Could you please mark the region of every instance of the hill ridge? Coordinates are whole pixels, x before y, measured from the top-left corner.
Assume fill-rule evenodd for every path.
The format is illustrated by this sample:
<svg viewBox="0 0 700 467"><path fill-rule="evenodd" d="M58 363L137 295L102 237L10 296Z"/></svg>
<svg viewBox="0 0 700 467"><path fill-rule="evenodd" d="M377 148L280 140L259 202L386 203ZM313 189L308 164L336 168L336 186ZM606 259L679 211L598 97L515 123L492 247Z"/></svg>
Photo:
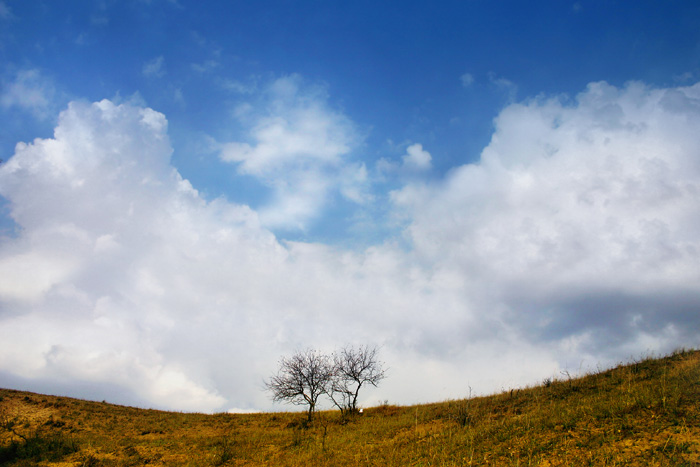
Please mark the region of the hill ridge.
<svg viewBox="0 0 700 467"><path fill-rule="evenodd" d="M383 405L366 409L363 416L344 418L336 411L321 412L313 426L306 426L302 413L214 414L167 412L0 388L0 466L113 466L152 465L156 466L271 465L292 466L397 465L657 465L700 466L700 350L679 350L668 356L643 358L583 376L545 379L540 386L509 390L495 395L409 406Z"/></svg>

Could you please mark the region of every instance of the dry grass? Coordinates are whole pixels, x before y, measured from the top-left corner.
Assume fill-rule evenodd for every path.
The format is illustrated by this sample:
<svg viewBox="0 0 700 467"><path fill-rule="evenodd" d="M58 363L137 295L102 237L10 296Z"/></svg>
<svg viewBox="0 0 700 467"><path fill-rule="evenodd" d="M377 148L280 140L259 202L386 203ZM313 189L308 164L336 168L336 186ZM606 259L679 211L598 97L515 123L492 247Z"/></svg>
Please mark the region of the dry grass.
<svg viewBox="0 0 700 467"><path fill-rule="evenodd" d="M0 389L0 465L17 466L49 465L54 466L258 466L456 466L479 465L514 466L602 465L649 466L700 466L700 351L679 351L661 359L650 358L582 377L545 381L542 386L506 392L492 396L407 407L385 405L365 410L365 415L343 420L337 412L321 412L312 427L305 427L303 413L229 414L206 415L155 411Z"/></svg>

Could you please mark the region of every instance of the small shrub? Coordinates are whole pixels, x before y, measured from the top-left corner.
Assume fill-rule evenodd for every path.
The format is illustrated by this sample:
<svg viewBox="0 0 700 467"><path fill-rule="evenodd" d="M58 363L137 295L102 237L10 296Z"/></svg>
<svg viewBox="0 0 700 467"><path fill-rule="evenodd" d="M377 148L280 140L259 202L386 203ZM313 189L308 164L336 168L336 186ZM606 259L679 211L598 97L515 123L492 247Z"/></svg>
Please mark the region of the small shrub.
<svg viewBox="0 0 700 467"><path fill-rule="evenodd" d="M383 405L373 408L368 409L364 412L370 416L394 416L398 415L403 412L400 407L386 404L388 405Z"/></svg>
<svg viewBox="0 0 700 467"><path fill-rule="evenodd" d="M219 452L217 453L217 457L213 465L220 466L226 464L230 460L231 460L235 457L235 453L234 448L235 442L230 440L228 437L224 437L216 443L216 447L218 448Z"/></svg>
<svg viewBox="0 0 700 467"><path fill-rule="evenodd" d="M291 442L291 447L301 447L305 445L308 445L310 440L305 427L301 426L298 426L293 429L293 434Z"/></svg>
<svg viewBox="0 0 700 467"><path fill-rule="evenodd" d="M306 417L303 419L295 419L289 422L286 426L287 428L298 429L306 429L310 428L311 424Z"/></svg>
<svg viewBox="0 0 700 467"><path fill-rule="evenodd" d="M54 420L52 417L43 424L46 426L58 428L64 427L66 424L66 422L62 420Z"/></svg>
<svg viewBox="0 0 700 467"><path fill-rule="evenodd" d="M13 441L7 446L0 447L0 463L23 459L38 461L57 461L68 455L78 451L78 448L75 442L58 435L45 436L38 433L35 433L21 442L17 441Z"/></svg>
<svg viewBox="0 0 700 467"><path fill-rule="evenodd" d="M450 402L448 410L448 419L455 421L458 425L462 427L466 427L470 425L472 421L472 414L469 405L469 400L460 400L458 401Z"/></svg>

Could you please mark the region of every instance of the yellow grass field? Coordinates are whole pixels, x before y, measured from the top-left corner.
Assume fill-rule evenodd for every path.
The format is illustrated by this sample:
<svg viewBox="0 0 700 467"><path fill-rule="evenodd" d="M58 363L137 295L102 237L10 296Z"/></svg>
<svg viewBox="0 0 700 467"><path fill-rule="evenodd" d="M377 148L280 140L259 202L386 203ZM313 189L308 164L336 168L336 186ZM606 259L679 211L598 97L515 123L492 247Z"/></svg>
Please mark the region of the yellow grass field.
<svg viewBox="0 0 700 467"><path fill-rule="evenodd" d="M385 405L364 410L364 415L343 419L337 411L319 412L313 426L305 426L305 413L221 414L212 415L155 411L10 390L0 390L0 465L5 466L445 466L576 466L580 465L629 466L700 466L700 351L679 351L662 358L647 358L578 378L563 377L544 381L541 386L510 391L490 396L413 406Z"/></svg>

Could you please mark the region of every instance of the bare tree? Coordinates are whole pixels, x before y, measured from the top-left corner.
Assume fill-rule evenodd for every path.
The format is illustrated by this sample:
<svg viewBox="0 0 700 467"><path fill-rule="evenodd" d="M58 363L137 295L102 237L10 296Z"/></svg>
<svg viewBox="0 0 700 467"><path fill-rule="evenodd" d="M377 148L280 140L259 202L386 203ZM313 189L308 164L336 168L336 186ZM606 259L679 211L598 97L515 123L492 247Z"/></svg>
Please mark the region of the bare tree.
<svg viewBox="0 0 700 467"><path fill-rule="evenodd" d="M357 412L357 401L360 389L367 384L377 387L380 381L385 378L385 371L383 367L383 363L378 360L378 348L366 346L358 347L347 346L333 355L333 380L328 395L336 406L340 409L343 414L349 414Z"/></svg>
<svg viewBox="0 0 700 467"><path fill-rule="evenodd" d="M280 366L278 374L265 383L266 389L270 391L274 402L283 402L298 405L308 405L308 422L312 421L319 397L330 390L333 374L333 365L329 357L312 349L308 349L296 353L289 358L283 357L280 361Z"/></svg>

